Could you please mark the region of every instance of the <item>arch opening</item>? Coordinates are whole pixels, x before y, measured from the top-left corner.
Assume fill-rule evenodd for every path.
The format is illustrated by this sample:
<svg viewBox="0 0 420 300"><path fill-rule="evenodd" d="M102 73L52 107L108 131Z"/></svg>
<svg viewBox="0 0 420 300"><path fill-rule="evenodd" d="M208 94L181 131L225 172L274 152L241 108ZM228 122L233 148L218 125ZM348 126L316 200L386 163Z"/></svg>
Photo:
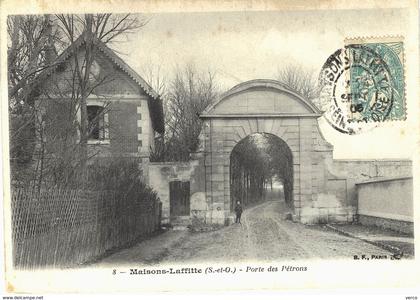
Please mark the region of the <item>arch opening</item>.
<svg viewBox="0 0 420 300"><path fill-rule="evenodd" d="M256 203L268 200L276 200L285 201L289 209L293 211L293 158L292 153L287 143L277 136L269 133L254 133L244 138L234 146L230 155L230 207L232 212L238 200L246 208Z"/></svg>

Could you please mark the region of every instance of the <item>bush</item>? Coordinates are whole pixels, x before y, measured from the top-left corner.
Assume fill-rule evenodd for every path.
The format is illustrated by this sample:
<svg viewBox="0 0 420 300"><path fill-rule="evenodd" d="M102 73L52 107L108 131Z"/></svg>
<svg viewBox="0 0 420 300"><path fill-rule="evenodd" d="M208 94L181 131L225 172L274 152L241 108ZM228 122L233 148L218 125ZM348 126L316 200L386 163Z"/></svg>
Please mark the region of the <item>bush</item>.
<svg viewBox="0 0 420 300"><path fill-rule="evenodd" d="M88 170L87 189L92 190L110 190L117 191L124 199L133 195L137 195L137 197L145 199L149 198L154 200L158 200L157 193L144 182L143 173L141 167L141 160L136 158L120 158L116 159L99 162L89 166Z"/></svg>
<svg viewBox="0 0 420 300"><path fill-rule="evenodd" d="M156 192L144 183L139 159L116 159L94 163L88 169L84 185L80 178L74 177L62 186L46 185L35 189L24 186L12 188L12 221L14 249L14 261L16 266L28 268L51 266L63 266L79 264L104 255L110 250L122 248L140 239L150 236L160 228L161 208Z"/></svg>

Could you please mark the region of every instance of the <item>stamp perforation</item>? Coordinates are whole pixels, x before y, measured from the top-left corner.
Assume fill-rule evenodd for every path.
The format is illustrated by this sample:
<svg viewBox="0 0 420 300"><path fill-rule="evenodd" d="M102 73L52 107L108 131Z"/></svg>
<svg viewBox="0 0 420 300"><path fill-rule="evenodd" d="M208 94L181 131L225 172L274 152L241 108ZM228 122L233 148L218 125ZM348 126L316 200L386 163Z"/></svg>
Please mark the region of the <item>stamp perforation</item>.
<svg viewBox="0 0 420 300"><path fill-rule="evenodd" d="M345 46L349 43L353 43L357 41L364 41L379 40L376 42L402 42L402 49L401 53L402 61L403 72L404 88L404 92L403 96L406 100L407 95L406 74L407 74L406 65L405 41L405 37L402 35L395 34L397 35L390 34L392 35L363 36L347 37L344 40ZM400 120L393 120L387 118L380 122L389 122L406 121L409 115L407 107L407 103L405 101L404 106L404 118ZM371 120L368 122L377 122L372 120Z"/></svg>
<svg viewBox="0 0 420 300"><path fill-rule="evenodd" d="M324 113L331 114L330 119L325 115L330 124L337 130L344 133L353 134L361 131L364 124L378 124L383 122L406 121L408 113L406 97L407 93L406 78L406 59L404 37L400 35L385 35L381 36L347 37L344 41L344 48L338 50L330 56L324 65L320 75L320 82L329 97L331 104L330 109ZM337 84L342 87L340 91L336 91ZM345 79L341 74L347 69ZM337 114L342 117L335 118ZM335 88L327 88L331 85Z"/></svg>

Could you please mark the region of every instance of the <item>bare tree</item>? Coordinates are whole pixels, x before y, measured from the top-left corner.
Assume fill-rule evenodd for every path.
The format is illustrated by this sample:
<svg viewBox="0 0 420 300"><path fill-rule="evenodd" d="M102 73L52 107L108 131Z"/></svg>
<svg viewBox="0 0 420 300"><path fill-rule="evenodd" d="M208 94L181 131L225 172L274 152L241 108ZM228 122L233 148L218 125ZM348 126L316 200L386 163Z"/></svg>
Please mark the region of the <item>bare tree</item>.
<svg viewBox="0 0 420 300"><path fill-rule="evenodd" d="M164 75L162 71L161 66L155 65L149 61L142 66L142 71L141 73L143 77L149 84L158 94L163 103L164 111L163 109L164 115L167 114L168 100L168 78ZM165 158L165 135L161 135L157 134L155 137L154 147L150 147L150 161L163 161ZM165 116L163 120L166 120ZM165 132L168 133L167 129Z"/></svg>
<svg viewBox="0 0 420 300"><path fill-rule="evenodd" d="M312 101L319 97L319 90L317 82L317 78L315 72L307 69L302 66L294 64L290 64L278 69L277 76L276 76L279 81L285 84L292 90L304 97L306 99Z"/></svg>
<svg viewBox="0 0 420 300"><path fill-rule="evenodd" d="M161 99L165 99L167 97L168 89L168 79L164 74L161 68L161 66L157 65L155 65L149 61L142 67L142 71L141 74L146 81L157 93L160 97Z"/></svg>
<svg viewBox="0 0 420 300"><path fill-rule="evenodd" d="M270 156L266 151L267 145L261 145L261 141L265 136L261 134L258 134L249 136L238 143L233 149L230 158L230 181L232 192L231 208L233 211L235 201L241 201L246 206L252 202L261 200L264 193L264 184L268 178L271 178L272 168L270 164Z"/></svg>
<svg viewBox="0 0 420 300"><path fill-rule="evenodd" d="M104 76L93 82L90 80L92 64L98 54L95 45L99 43L110 44L137 30L146 24L147 20L139 17L130 15L94 14L96 15L55 15L33 16L12 16L8 18L9 47L8 52L9 84L9 105L11 113L11 154L12 162L19 162L25 151L27 158L32 159L35 153L37 171L41 178L46 174L44 170L47 162L56 167L61 165L63 170L72 169L63 165L64 157L71 162L71 158L66 155L77 153L79 167L84 171L89 155L87 149L87 142L92 130L88 123L87 107L86 103L87 99L99 86L107 83L111 80L110 76ZM73 127L63 126L67 131L60 130L54 133L46 128L47 120L38 117L45 109L38 104L42 101L35 102L34 99L47 100L51 103L59 98L66 99L69 106L67 113L57 113ZM66 70L59 70L66 76L57 77L51 76L46 84L41 76L47 73L41 72L52 67L61 67L63 63L57 55L66 48L71 52L71 62ZM79 142L76 149L68 141L75 128L79 131ZM49 135L49 144L55 144L57 153L53 154L52 149L46 149L44 141L47 134ZM85 40L76 50L76 40L81 38ZM34 144L39 145L38 149L34 150ZM105 107L102 113L107 112Z"/></svg>
<svg viewBox="0 0 420 300"><path fill-rule="evenodd" d="M52 16L48 15L35 15L19 16L8 16L7 24L9 40L10 44L8 48L8 67L9 103L12 108L26 104L26 101L31 101L28 97L31 91L31 83L39 73L51 66L51 45L60 45L62 36L59 30L53 26Z"/></svg>
<svg viewBox="0 0 420 300"><path fill-rule="evenodd" d="M249 202L262 200L264 196L264 192L266 188L266 184L276 178L282 180L284 184L284 189L285 199L288 204L291 204L293 189L293 164L291 152L287 145L278 138L273 135L264 133L259 133L249 136L240 141L233 149L230 158L230 172L231 196L233 201L231 203L232 210L236 201L241 201L246 206Z"/></svg>
<svg viewBox="0 0 420 300"><path fill-rule="evenodd" d="M146 24L146 20L140 21L137 17L133 17L129 14L124 15L100 14L88 14L83 16L75 15L57 15L58 23L60 27L70 42L70 47L75 47L75 41L80 35L84 35L83 51L84 55L80 58L78 55L73 55L74 71L78 93L72 93L72 96L76 96L77 104L78 102L81 117L79 126L80 138L80 146L81 168L85 169L88 158L87 144L89 135L87 108L87 98L98 85L105 82L107 78L103 78L98 83L92 84L90 80L91 68L97 54L95 48L95 43L99 41L105 44L112 42L122 35L133 32ZM73 49L73 53L76 53L76 49Z"/></svg>
<svg viewBox="0 0 420 300"><path fill-rule="evenodd" d="M176 68L174 79L170 81L164 101L165 123L165 131L164 144L156 148L159 153L152 153L154 159L163 159L173 161L181 160L182 161L189 160L191 151L192 153L199 147L199 136L202 124L199 115L207 106L215 100L218 94L218 88L215 82L215 74L212 72L200 72L193 64L189 64L183 68Z"/></svg>
<svg viewBox="0 0 420 300"><path fill-rule="evenodd" d="M36 144L37 112L37 108L35 107L33 83L41 72L51 67L54 54L54 46L60 47L61 43L61 34L59 30L53 26L52 16L48 15L31 15L21 16L9 16L7 20L8 38L9 38L8 49L8 81L9 103L10 125L10 158L12 170L12 174L19 177L31 171L25 165L31 162Z"/></svg>

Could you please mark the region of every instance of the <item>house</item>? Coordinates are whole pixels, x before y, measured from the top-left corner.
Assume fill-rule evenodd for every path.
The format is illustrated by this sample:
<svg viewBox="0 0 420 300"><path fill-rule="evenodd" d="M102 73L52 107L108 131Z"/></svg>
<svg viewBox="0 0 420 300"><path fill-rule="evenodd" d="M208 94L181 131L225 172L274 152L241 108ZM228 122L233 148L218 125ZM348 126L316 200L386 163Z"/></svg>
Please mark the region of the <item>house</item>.
<svg viewBox="0 0 420 300"><path fill-rule="evenodd" d="M86 100L88 126L88 151L102 158L125 157L138 157L144 161L148 161L156 139L164 133L164 127L162 102L159 96L148 83L120 58L117 54L101 41L93 36L93 59L88 77L89 85L91 89L87 95ZM81 115L80 102L82 90L77 84L77 73L78 67L83 77L86 61L85 57L86 33L82 35L55 59L52 67L42 73L37 79L35 98L49 128L52 144L55 139L60 139L72 132L71 137L71 143L76 143L80 138L80 125ZM73 122L76 118L80 122Z"/></svg>

